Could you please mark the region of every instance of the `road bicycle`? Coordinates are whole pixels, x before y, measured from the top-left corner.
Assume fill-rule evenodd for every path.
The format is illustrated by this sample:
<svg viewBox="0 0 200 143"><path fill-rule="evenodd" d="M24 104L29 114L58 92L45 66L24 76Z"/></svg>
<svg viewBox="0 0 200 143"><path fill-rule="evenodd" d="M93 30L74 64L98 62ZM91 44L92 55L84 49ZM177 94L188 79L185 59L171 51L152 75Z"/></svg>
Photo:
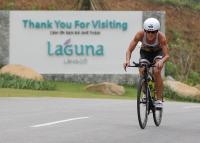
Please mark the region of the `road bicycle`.
<svg viewBox="0 0 200 143"><path fill-rule="evenodd" d="M131 67L135 67L144 68L143 73L143 74L140 78L138 85L137 100L137 111L139 124L142 129L144 129L145 128L147 124L148 116L151 113L153 113L153 117L155 125L158 126L160 125L162 118L163 108L161 109L156 109L154 105L154 103L157 99L154 78L153 71L152 69L152 73L147 70L152 67L157 67L153 64L155 64L155 61L154 63L144 64L145 63L140 64L133 62L134 66L128 66ZM126 67L125 70L126 72Z"/></svg>

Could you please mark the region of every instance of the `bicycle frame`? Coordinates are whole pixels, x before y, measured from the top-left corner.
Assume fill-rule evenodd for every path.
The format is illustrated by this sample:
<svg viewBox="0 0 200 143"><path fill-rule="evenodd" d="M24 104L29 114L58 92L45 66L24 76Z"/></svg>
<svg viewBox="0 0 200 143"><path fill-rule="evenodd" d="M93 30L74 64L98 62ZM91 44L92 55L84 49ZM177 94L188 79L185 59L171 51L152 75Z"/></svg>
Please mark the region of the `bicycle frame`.
<svg viewBox="0 0 200 143"><path fill-rule="evenodd" d="M144 68L143 73L141 74L144 74L140 77L139 86L138 84L137 102L137 107L138 119L140 127L143 129L145 128L147 123L148 117L149 113L150 115L150 110L152 110L154 122L156 126L159 126L161 122L162 118L162 115L163 109L157 110L154 105L154 101L156 100L155 94L154 97L152 97L151 92L152 89L150 89L151 87L150 88L148 81L149 83L149 77L151 82L152 80L154 83L154 76L148 70L148 68L155 67L157 66L153 65L156 63L144 64L138 64L134 62L135 66L128 66L131 67L135 67ZM142 115L142 111L139 111L142 109L140 105L142 104L142 105L146 104L145 108L144 117ZM142 90L145 90L146 93L144 95L146 94L146 101L141 95L142 95L141 93ZM124 67L124 68L126 72L126 67ZM142 101L141 98L141 96L142 97ZM153 91L154 93L154 88ZM144 88L146 89L143 89Z"/></svg>
<svg viewBox="0 0 200 143"><path fill-rule="evenodd" d="M151 68L149 67L145 64L143 67L144 67L143 74L143 75L145 79L145 87L146 93L149 93L147 95L149 96L145 98L148 99L145 101L149 103L147 104L148 106L148 116L150 114L150 110L153 110L151 111L155 110L155 108L153 104L153 100L150 91L151 93L148 83L148 68ZM152 65L151 67L157 67L153 65Z"/></svg>
<svg viewBox="0 0 200 143"><path fill-rule="evenodd" d="M145 98L147 98L146 102L150 102L148 104L149 108L148 106L148 116L150 114L150 110L153 110L151 111L155 110L155 108L153 104L152 98L150 93L150 89L148 89L149 85L148 87L148 68L155 67L157 66L154 65L155 63L156 62L148 64L142 64L144 63L140 64L134 62L132 63L136 65L134 66L128 66L131 67L135 67L144 68L143 73L143 75L145 79L145 86L144 84L146 92L149 92L148 97ZM126 67L125 70L126 72ZM141 102L142 104L142 101Z"/></svg>

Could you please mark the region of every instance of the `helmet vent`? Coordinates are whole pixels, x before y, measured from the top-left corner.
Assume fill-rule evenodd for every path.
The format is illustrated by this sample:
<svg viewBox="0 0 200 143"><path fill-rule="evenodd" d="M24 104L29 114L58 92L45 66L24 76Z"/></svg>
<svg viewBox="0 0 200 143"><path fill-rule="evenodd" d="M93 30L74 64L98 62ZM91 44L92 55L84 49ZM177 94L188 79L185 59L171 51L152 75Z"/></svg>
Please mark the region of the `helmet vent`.
<svg viewBox="0 0 200 143"><path fill-rule="evenodd" d="M150 24L151 25L147 27L152 28L153 28L153 24Z"/></svg>

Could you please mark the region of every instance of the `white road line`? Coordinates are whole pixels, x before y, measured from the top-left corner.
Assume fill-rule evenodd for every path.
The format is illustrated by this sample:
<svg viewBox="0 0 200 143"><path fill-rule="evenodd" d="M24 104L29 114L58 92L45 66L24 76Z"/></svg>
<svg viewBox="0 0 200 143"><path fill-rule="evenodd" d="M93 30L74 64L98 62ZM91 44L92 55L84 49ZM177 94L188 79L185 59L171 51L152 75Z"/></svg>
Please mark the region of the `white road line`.
<svg viewBox="0 0 200 143"><path fill-rule="evenodd" d="M185 108L200 108L200 106L189 106L187 107L182 107Z"/></svg>
<svg viewBox="0 0 200 143"><path fill-rule="evenodd" d="M34 125L30 127L38 127L51 125L59 123L67 122L70 121L82 119L90 118L92 117L82 117L78 118L75 118L64 120L52 122L38 125Z"/></svg>

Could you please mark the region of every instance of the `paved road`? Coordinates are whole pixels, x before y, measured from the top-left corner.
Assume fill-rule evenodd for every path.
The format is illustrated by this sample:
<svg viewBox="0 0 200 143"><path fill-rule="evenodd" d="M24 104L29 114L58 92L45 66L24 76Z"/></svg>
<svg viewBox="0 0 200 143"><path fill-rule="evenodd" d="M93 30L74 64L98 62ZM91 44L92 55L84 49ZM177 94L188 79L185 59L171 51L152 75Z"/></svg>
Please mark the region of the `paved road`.
<svg viewBox="0 0 200 143"><path fill-rule="evenodd" d="M149 117L147 126L143 131L139 126L137 118L136 101L134 100L122 100L100 99L81 99L59 98L0 98L0 143L178 143L199 142L200 138L200 104L188 103L166 102L164 104L164 112L161 126L157 127L154 124L152 114Z"/></svg>

